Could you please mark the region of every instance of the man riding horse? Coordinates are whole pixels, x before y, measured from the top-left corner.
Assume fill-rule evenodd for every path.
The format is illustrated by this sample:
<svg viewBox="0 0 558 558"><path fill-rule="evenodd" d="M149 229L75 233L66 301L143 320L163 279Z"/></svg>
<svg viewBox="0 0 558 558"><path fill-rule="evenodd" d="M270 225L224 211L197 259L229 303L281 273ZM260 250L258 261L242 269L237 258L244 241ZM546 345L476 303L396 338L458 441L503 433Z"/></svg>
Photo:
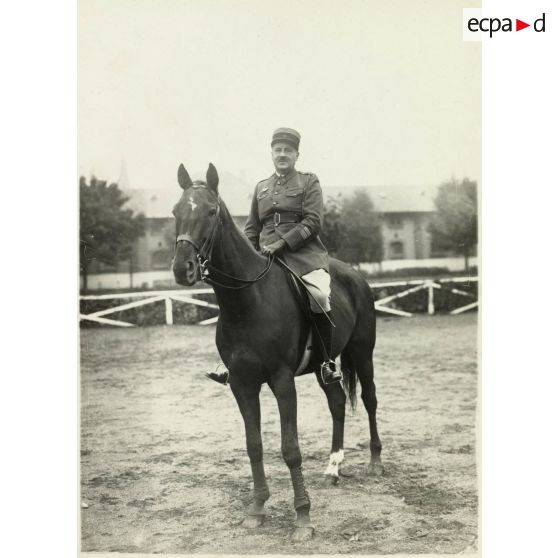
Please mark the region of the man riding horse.
<svg viewBox="0 0 558 558"><path fill-rule="evenodd" d="M295 129L279 128L272 133L271 154L275 170L273 175L257 184L244 232L255 248L265 254L277 255L301 278L310 293L310 305L318 337L317 344L320 349L322 362L320 370L324 385L340 381L342 377L331 358L332 350L332 328L330 298L331 293L328 254L326 248L318 236L323 222L323 196L317 176L311 173L299 172L294 168L299 156L300 135ZM228 372L221 374L210 374L211 378L226 384Z"/></svg>
<svg viewBox="0 0 558 558"><path fill-rule="evenodd" d="M271 495L265 473L261 421L260 392L263 385L268 385L277 401L281 427L281 453L291 477L296 515L293 541L309 541L315 531L310 518L311 501L305 486L298 436L296 375L308 336L308 326L305 309L293 298L287 274L279 265L274 265L273 253L284 257L311 285L315 294L314 309L319 306L325 322L330 305L335 324L331 353L324 352L324 363L339 355L346 392L338 380L327 385L317 372L318 383L327 396L332 419L331 453L325 475L334 483L339 480L339 466L344 458L344 422L347 396L354 408L358 381L362 389L361 396L368 415L370 431L370 473L381 472L381 442L378 435L376 417L377 401L374 380L373 353L376 337L376 323L373 294L365 278L341 261L334 259L325 260L325 250L317 238L321 222L322 200L317 177L293 170L298 154L299 135L292 131L278 130L273 139L273 159L278 173L258 184L246 235L239 230L218 191L219 178L216 168L210 163L205 181L192 181L183 165L179 166L177 178L183 192L173 211L176 222L176 240L173 270L176 282L184 286L192 286L202 277L213 287L219 309L215 337L216 347L227 370L226 377L244 420L247 452L252 472L253 489L243 525L249 528L259 527L266 520L265 504ZM254 248L254 244L268 253L264 256ZM329 301L329 275L331 275L331 301ZM325 373L334 371L327 365Z"/></svg>

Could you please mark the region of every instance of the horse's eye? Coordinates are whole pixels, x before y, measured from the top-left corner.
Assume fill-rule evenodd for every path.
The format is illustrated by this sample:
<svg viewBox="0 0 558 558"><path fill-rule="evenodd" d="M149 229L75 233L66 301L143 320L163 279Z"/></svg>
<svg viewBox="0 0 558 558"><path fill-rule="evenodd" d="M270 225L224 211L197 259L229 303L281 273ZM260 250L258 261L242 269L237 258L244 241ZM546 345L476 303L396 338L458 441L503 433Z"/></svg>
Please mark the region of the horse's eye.
<svg viewBox="0 0 558 558"><path fill-rule="evenodd" d="M209 210L209 215L212 216L216 214L216 210L217 209L213 208Z"/></svg>

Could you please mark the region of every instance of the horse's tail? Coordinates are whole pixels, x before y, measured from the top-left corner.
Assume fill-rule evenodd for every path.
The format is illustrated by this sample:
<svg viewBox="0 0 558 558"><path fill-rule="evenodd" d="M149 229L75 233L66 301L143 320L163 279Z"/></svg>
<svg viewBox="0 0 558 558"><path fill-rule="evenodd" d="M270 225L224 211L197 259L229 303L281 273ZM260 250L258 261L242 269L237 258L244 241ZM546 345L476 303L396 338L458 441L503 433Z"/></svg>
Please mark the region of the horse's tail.
<svg viewBox="0 0 558 558"><path fill-rule="evenodd" d="M349 398L351 408L354 413L357 403L356 389L358 380L356 371L349 353L346 349L341 354L341 369L343 373L343 384L345 391Z"/></svg>

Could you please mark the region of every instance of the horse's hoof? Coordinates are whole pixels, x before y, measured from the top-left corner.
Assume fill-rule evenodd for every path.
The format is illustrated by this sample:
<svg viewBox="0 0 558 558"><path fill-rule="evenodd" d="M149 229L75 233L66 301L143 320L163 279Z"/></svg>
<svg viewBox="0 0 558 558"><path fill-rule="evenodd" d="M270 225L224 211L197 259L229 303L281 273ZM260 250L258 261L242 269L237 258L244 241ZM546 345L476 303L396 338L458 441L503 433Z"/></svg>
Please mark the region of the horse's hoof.
<svg viewBox="0 0 558 558"><path fill-rule="evenodd" d="M367 468L367 474L374 477L378 477L382 476L384 472L384 468L381 462L370 462Z"/></svg>
<svg viewBox="0 0 558 558"><path fill-rule="evenodd" d="M290 539L294 542L301 542L308 541L312 539L314 534L314 528L312 525L296 527Z"/></svg>
<svg viewBox="0 0 558 558"><path fill-rule="evenodd" d="M339 476L331 475L326 474L325 476L324 474L324 480L325 484L335 486L333 485L337 485L339 482Z"/></svg>
<svg viewBox="0 0 558 558"><path fill-rule="evenodd" d="M265 519L265 515L252 515L248 516L243 520L242 525L244 528L253 529L259 527L263 525Z"/></svg>

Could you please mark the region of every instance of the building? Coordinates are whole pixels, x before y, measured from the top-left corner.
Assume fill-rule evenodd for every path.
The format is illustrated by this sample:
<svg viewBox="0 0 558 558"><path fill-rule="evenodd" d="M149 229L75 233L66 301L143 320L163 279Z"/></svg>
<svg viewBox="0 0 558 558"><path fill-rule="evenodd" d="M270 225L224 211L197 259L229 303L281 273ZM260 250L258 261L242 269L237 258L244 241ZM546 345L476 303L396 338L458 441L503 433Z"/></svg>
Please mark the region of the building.
<svg viewBox="0 0 558 558"><path fill-rule="evenodd" d="M323 187L324 199L334 198L340 195L348 195L357 189L364 190L372 199L375 209L381 214L385 261L398 260L420 260L452 256L452 252L433 243L429 228L430 221L435 211L434 200L437 193L437 186L359 186L350 188L342 187Z"/></svg>
<svg viewBox="0 0 558 558"><path fill-rule="evenodd" d="M429 224L435 209L433 201L437 191L437 186L414 187L410 186L383 186L339 187L323 186L324 200L350 194L357 189L364 189L373 201L375 209L381 214L384 249L382 268L386 270L412 266L425 267L442 265L431 260L434 258L448 258L455 255L449 250L436 246L429 231ZM145 234L138 240L131 261L123 262L116 267L100 266L90 268L89 284L91 289L170 286L174 284L170 270L174 247L175 227L171 212L181 193L180 187L175 188L138 190L127 188L124 193L130 198L127 205L136 212L142 212L146 218ZM249 209L254 187L245 180L225 171L220 171L219 189L222 197L238 225L243 228ZM449 269L461 265L459 258ZM192 174L192 179L204 177L202 173L198 175Z"/></svg>
<svg viewBox="0 0 558 558"><path fill-rule="evenodd" d="M169 270L175 238L175 228L172 210L174 206L179 199L182 191L177 184L176 188L142 190L136 189L125 189L125 194L129 197L128 206L136 212L142 212L146 218L146 228L144 236L138 239L134 259L134 268L136 272L146 271ZM227 207L239 225L243 226L254 188L242 179L225 171L219 171L219 192L226 201ZM196 174L192 174L193 179L199 178ZM200 172L199 179L203 176Z"/></svg>

